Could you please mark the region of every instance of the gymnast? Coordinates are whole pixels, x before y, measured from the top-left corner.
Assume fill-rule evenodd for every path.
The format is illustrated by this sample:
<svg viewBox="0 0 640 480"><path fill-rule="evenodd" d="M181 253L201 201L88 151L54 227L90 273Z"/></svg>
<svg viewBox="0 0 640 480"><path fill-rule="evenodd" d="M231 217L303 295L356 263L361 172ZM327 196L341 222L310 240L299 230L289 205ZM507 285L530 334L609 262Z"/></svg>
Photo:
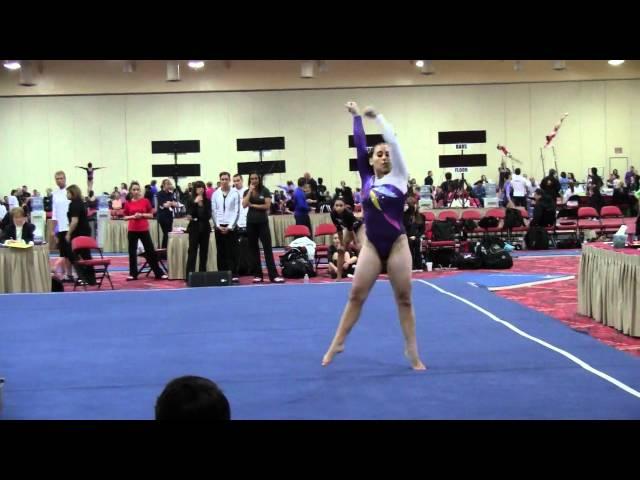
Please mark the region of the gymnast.
<svg viewBox="0 0 640 480"><path fill-rule="evenodd" d="M358 320L364 303L384 265L393 289L405 342L405 354L414 370L426 370L419 356L416 334L415 315L412 302L411 283L412 258L403 224L403 213L409 175L392 128L372 107L366 107L364 116L376 120L382 128L385 143L377 144L368 155L366 145L366 138L361 117L356 102L347 102L346 107L353 116L354 136L357 152L357 162L362 184L365 236L348 300L335 335L322 361L322 366L327 366L337 353L343 352L346 337Z"/></svg>

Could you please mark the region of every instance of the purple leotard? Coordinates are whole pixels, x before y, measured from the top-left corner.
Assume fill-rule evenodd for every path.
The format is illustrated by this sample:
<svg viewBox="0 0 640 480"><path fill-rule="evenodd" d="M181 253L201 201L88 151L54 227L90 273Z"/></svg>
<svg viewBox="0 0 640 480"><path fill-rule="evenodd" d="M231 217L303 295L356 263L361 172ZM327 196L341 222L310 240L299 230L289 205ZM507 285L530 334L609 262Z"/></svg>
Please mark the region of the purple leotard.
<svg viewBox="0 0 640 480"><path fill-rule="evenodd" d="M383 136L391 151L392 169L390 173L378 179L374 173L373 168L369 163L366 145L366 139L361 116L354 116L354 139L357 151L357 163L362 185L362 201L367 237L376 249L382 260L386 260L396 239L405 232L403 221L403 215L409 175L392 128L385 120L382 115L378 115L376 119L383 129Z"/></svg>

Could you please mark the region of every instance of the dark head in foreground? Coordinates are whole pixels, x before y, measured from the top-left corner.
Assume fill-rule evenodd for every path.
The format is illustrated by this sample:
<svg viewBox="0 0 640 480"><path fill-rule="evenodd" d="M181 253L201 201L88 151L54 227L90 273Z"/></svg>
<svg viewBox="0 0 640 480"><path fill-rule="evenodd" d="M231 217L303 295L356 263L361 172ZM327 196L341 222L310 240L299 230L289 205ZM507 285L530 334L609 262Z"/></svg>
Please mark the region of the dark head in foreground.
<svg viewBox="0 0 640 480"><path fill-rule="evenodd" d="M226 397L216 384L210 380L202 377L192 376L184 376L175 379L168 383L158 398L155 407L155 420L197 421L224 420L231 420L230 406Z"/></svg>

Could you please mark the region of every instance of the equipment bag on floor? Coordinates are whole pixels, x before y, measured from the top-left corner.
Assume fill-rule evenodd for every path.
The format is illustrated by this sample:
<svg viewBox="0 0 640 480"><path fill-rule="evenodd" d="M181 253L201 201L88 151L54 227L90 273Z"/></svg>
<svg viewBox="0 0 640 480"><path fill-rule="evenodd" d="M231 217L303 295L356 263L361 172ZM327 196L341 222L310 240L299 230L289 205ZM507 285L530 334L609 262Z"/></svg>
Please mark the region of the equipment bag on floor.
<svg viewBox="0 0 640 480"><path fill-rule="evenodd" d="M457 268L461 270L469 270L478 269L482 267L482 260L474 254L469 253L465 254L460 254L460 253L455 256L454 263Z"/></svg>
<svg viewBox="0 0 640 480"><path fill-rule="evenodd" d="M282 269L282 273L283 277L292 279L299 278L304 278L305 274L311 277L315 276L316 274L313 263L308 260L306 254L297 248L292 248L279 258Z"/></svg>
<svg viewBox="0 0 640 480"><path fill-rule="evenodd" d="M482 257L482 264L483 268L492 269L510 269L513 265L513 261L511 255L505 251L494 253L488 253Z"/></svg>

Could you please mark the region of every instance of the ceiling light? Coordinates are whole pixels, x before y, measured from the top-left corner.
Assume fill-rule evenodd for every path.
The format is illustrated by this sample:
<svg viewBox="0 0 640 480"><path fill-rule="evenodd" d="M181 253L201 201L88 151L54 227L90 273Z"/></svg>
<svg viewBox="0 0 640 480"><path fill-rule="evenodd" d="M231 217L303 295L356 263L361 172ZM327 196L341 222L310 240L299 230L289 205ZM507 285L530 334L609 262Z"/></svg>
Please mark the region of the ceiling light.
<svg viewBox="0 0 640 480"><path fill-rule="evenodd" d="M200 69L204 67L205 66L205 62L201 60L191 60L188 62L188 66L193 69Z"/></svg>
<svg viewBox="0 0 640 480"><path fill-rule="evenodd" d="M12 60L8 60L4 62L4 67L10 70L16 70L21 68L21 65L19 61Z"/></svg>
<svg viewBox="0 0 640 480"><path fill-rule="evenodd" d="M318 72L320 73L324 73L328 71L328 65L326 61L324 60L318 60L317 63Z"/></svg>
<svg viewBox="0 0 640 480"><path fill-rule="evenodd" d="M518 71L516 72L522 71L523 67L522 63L520 60L516 60L514 63L513 67L514 71Z"/></svg>
<svg viewBox="0 0 640 480"><path fill-rule="evenodd" d="M624 60L609 60L608 63L613 66L617 66L621 65L626 61Z"/></svg>
<svg viewBox="0 0 640 480"><path fill-rule="evenodd" d="M566 62L563 60L554 60L552 66L553 69L556 70L562 70L566 69Z"/></svg>
<svg viewBox="0 0 640 480"><path fill-rule="evenodd" d="M424 65L424 61L422 60L418 60L415 62L415 66L419 68L422 68Z"/></svg>

